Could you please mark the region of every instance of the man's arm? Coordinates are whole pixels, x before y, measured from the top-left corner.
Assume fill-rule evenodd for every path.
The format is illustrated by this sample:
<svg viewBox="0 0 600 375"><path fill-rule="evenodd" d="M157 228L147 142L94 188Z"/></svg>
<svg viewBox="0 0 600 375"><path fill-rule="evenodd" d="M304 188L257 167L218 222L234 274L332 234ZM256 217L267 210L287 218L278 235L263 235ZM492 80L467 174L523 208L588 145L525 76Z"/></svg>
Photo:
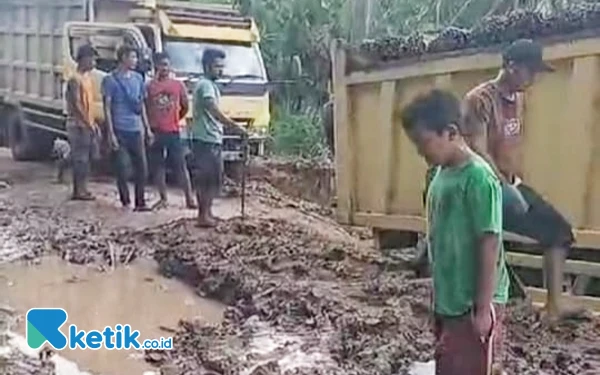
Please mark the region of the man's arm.
<svg viewBox="0 0 600 375"><path fill-rule="evenodd" d="M152 136L152 130L151 130L148 118L147 111L147 100L148 98L146 90L146 86L144 82L143 76L140 74L139 78L140 78L141 91L142 95L141 118L144 129L146 136Z"/></svg>
<svg viewBox="0 0 600 375"><path fill-rule="evenodd" d="M462 134L470 148L484 159L491 167L496 175L502 182L507 182L506 178L500 171L488 151L488 128L491 121L491 114L484 110L484 106L483 99L474 96L466 98L463 104L463 115Z"/></svg>
<svg viewBox="0 0 600 375"><path fill-rule="evenodd" d="M101 88L103 100L103 110L108 132L109 137L114 137L115 133L114 134L114 129L113 122L111 114L112 96L112 88L110 80L110 76L106 76L102 81Z"/></svg>
<svg viewBox="0 0 600 375"><path fill-rule="evenodd" d="M180 102L180 107L179 118L180 120L186 117L186 116L189 111L189 99L186 88L181 82L179 83L180 87L180 98L179 96Z"/></svg>
<svg viewBox="0 0 600 375"><path fill-rule="evenodd" d="M78 120L91 127L94 124L90 124L84 110L82 104L80 100L80 85L79 81L72 77L67 84L67 100L72 104L72 108L75 112L75 114Z"/></svg>
<svg viewBox="0 0 600 375"><path fill-rule="evenodd" d="M230 129L236 131L241 134L246 134L246 131L222 112L216 103L216 95L213 88L204 82L203 82L197 87L196 95L202 99L208 112L220 122L225 128Z"/></svg>

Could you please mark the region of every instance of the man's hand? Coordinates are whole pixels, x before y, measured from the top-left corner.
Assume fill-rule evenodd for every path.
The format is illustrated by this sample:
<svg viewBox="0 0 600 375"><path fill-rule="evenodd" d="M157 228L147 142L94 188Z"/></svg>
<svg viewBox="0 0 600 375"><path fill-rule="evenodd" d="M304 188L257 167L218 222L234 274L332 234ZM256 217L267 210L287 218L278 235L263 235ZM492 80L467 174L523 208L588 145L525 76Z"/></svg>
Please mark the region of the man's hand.
<svg viewBox="0 0 600 375"><path fill-rule="evenodd" d="M119 143L117 138L114 132L111 132L109 135L109 139L108 139L111 150L115 151L119 149Z"/></svg>
<svg viewBox="0 0 600 375"><path fill-rule="evenodd" d="M493 325L492 313L490 307L486 308L476 309L472 316L472 322L474 330L483 343L485 341L489 338Z"/></svg>
<svg viewBox="0 0 600 375"><path fill-rule="evenodd" d="M147 145L152 145L154 142L155 138L153 132L149 129L147 129L146 134L146 141Z"/></svg>
<svg viewBox="0 0 600 375"><path fill-rule="evenodd" d="M101 140L102 138L102 131L99 125L95 123L91 123L93 124L91 125L93 133L97 140Z"/></svg>

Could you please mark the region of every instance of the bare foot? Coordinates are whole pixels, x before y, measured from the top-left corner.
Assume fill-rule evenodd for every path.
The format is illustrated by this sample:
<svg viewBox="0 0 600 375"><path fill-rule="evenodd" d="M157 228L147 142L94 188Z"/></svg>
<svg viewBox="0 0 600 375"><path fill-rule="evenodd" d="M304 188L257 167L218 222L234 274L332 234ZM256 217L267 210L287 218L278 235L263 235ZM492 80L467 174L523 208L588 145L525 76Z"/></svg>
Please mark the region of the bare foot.
<svg viewBox="0 0 600 375"><path fill-rule="evenodd" d="M74 194L72 195L71 199L77 201L93 201L96 199L92 194L88 192L89 193Z"/></svg>
<svg viewBox="0 0 600 375"><path fill-rule="evenodd" d="M168 203L167 200L163 199L160 199L159 201L154 204L151 208L151 210L158 210L163 209L168 207Z"/></svg>
<svg viewBox="0 0 600 375"><path fill-rule="evenodd" d="M588 312L585 308L581 307L574 306L558 308L552 308L547 305L544 308L544 320L551 325L557 324L564 320L579 319L585 318L588 316Z"/></svg>
<svg viewBox="0 0 600 375"><path fill-rule="evenodd" d="M188 200L187 202L186 200L186 208L189 209L197 209L198 207L196 203L192 200Z"/></svg>
<svg viewBox="0 0 600 375"><path fill-rule="evenodd" d="M200 228L212 228L216 227L217 224L215 220L209 217L198 217L196 222L196 226Z"/></svg>

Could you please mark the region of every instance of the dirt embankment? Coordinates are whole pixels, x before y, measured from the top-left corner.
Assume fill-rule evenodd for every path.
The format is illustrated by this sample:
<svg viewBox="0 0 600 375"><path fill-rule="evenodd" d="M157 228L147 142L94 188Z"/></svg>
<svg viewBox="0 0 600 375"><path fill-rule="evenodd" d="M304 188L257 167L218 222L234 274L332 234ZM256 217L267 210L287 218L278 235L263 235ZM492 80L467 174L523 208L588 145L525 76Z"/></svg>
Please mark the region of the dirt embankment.
<svg viewBox="0 0 600 375"><path fill-rule="evenodd" d="M427 332L427 281L414 279L412 273L400 271L401 265L383 261L375 251L358 247L355 243L332 241L304 226L277 219L251 219L243 223L239 219L223 222L214 232L196 231L189 221L181 221L145 234L145 245L153 248L154 256L165 274L178 277L196 288L201 295L215 298L230 305L221 327L199 327L189 323L183 323L176 339L179 349L167 359L150 356L156 360L183 364L187 371L210 370L220 374L266 371L273 374L318 373L395 374L416 359L426 360L431 357L431 340ZM270 334L275 342L278 335L293 336L299 346L276 345L271 352L251 358L242 358L251 351L253 333L259 322L265 323L274 331ZM284 359L295 352L300 350L304 356L321 357L321 362L303 368L286 367Z"/></svg>
<svg viewBox="0 0 600 375"><path fill-rule="evenodd" d="M145 233L141 246L148 246L166 274L180 278L194 287L202 295L218 299L230 305L224 323L216 327L199 326L189 322L182 322L176 337L176 351L163 355L148 353L148 359L162 365L175 364L179 374L203 373L226 374L404 374L413 361L426 361L432 358L433 342L429 328L429 284L406 269L403 262L386 259L372 249L359 247L355 241L338 242L316 233L310 228L283 220L251 219L245 223L235 219L222 223L214 232L196 231L189 221L181 221ZM509 374L600 374L600 325L598 321L586 320L569 323L551 331L541 323L537 313L532 308L514 307L509 312L507 320L506 366ZM272 349L265 352L255 351L257 337L269 336ZM299 357L308 358L302 368L289 365L290 359ZM277 335L288 338L277 342Z"/></svg>
<svg viewBox="0 0 600 375"><path fill-rule="evenodd" d="M321 205L323 210L331 210L331 207L334 202L335 188L335 172L333 164L329 161L324 161L320 163L309 161L292 161L257 160L250 166L250 175L254 180L259 181L266 182L274 187L280 192L290 197L312 202Z"/></svg>

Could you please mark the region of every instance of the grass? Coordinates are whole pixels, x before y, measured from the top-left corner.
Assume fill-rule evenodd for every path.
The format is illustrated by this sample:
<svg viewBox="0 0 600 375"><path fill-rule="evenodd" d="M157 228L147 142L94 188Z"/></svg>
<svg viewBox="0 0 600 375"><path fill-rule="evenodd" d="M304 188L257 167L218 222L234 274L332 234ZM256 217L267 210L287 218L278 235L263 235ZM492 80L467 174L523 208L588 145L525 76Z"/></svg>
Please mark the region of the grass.
<svg viewBox="0 0 600 375"><path fill-rule="evenodd" d="M294 113L286 107L278 107L274 112L273 120L271 124L271 129L272 149L275 154L283 156L290 156L308 159L314 159L326 157L328 152L324 136L321 113L320 109L314 108L308 108L299 113Z"/></svg>

